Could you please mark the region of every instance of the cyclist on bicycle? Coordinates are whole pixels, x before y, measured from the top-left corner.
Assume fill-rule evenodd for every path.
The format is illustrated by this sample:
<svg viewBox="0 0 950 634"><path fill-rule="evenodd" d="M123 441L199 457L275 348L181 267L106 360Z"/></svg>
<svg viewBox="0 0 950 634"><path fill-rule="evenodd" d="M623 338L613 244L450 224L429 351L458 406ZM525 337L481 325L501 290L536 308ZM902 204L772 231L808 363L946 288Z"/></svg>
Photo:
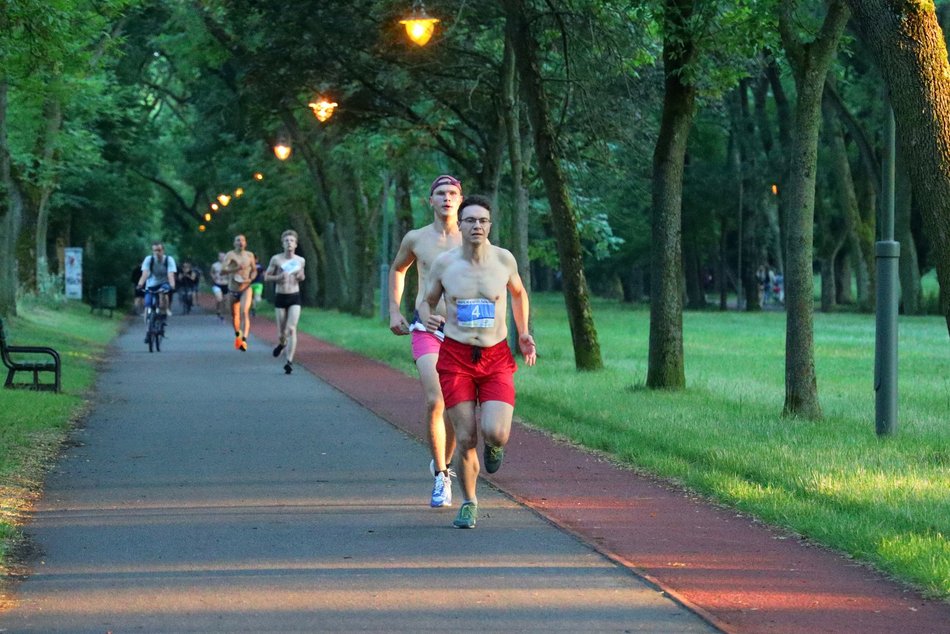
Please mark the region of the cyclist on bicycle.
<svg viewBox="0 0 950 634"><path fill-rule="evenodd" d="M145 258L141 266L141 273L137 287L158 293L160 313L163 330L165 320L169 312L169 293L175 289L175 276L177 268L174 258L165 254L162 242L157 241L152 244L152 254ZM146 307L153 301L152 297L146 296Z"/></svg>

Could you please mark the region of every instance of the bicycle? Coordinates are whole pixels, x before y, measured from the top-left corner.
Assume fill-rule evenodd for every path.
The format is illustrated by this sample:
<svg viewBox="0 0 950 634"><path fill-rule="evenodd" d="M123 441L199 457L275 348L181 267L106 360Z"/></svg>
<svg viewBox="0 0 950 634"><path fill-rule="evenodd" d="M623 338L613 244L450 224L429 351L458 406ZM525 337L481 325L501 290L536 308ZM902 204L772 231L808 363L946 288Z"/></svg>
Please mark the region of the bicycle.
<svg viewBox="0 0 950 634"><path fill-rule="evenodd" d="M160 303L159 295L167 293L166 284L155 289L145 288L145 305L146 341L150 354L154 351L161 352L161 341L164 336L165 315L159 315Z"/></svg>

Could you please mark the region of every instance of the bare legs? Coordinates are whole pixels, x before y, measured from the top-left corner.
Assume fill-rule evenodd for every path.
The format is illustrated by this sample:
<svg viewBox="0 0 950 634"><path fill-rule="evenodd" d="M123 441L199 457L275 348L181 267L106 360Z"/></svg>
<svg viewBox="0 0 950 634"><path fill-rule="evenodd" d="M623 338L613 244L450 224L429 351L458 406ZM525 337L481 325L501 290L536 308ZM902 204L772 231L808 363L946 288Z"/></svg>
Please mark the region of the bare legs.
<svg viewBox="0 0 950 634"><path fill-rule="evenodd" d="M301 309L300 305L293 305L285 309L281 308L275 309L280 344L286 347L286 355L287 361L292 363L294 358L297 342L297 325L299 320Z"/></svg>
<svg viewBox="0 0 950 634"><path fill-rule="evenodd" d="M249 313L252 297L252 293L248 287L241 294L239 300L234 300L232 295L231 305L232 319L235 332L240 334L246 341L249 332L250 324ZM243 329L242 326L242 316L243 318Z"/></svg>
<svg viewBox="0 0 950 634"><path fill-rule="evenodd" d="M478 439L478 427L476 423L475 401L465 401L448 409L447 414L454 428L460 459L458 466L458 476L462 486L464 501L476 503L476 482L480 469L480 464L477 451ZM490 446L503 446L508 442L513 414L513 405L500 401L487 401L481 404L480 425L483 441Z"/></svg>
<svg viewBox="0 0 950 634"><path fill-rule="evenodd" d="M438 359L438 353L424 354L416 360L417 367L424 392L426 407L426 419L430 451L435 463L436 472L444 471L450 463L456 447L456 438L455 431L450 424L446 424L444 407L444 403L435 366Z"/></svg>

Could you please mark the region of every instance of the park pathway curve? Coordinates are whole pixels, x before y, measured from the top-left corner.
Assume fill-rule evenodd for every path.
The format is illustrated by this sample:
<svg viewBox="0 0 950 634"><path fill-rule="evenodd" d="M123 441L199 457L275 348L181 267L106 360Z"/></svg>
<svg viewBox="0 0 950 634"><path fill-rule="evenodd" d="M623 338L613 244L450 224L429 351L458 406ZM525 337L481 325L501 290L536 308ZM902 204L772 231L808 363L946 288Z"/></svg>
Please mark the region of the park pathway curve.
<svg viewBox="0 0 950 634"><path fill-rule="evenodd" d="M429 509L428 456L422 444L302 367L287 377L261 337L252 337L248 353L235 351L230 330L209 314L174 316L162 353L148 354L138 321L116 340L100 377L93 409L50 474L27 531L37 551L25 579L14 588L14 605L0 615L0 632L88 632L561 631L712 632L716 628L661 590L504 494L484 485L480 489L481 516L476 530L452 529L453 510ZM359 384L373 379L359 375L360 364L379 365L347 358ZM306 337L306 367L318 343ZM410 381L410 397L419 405L418 386ZM376 387L381 393L393 386L385 382Z"/></svg>

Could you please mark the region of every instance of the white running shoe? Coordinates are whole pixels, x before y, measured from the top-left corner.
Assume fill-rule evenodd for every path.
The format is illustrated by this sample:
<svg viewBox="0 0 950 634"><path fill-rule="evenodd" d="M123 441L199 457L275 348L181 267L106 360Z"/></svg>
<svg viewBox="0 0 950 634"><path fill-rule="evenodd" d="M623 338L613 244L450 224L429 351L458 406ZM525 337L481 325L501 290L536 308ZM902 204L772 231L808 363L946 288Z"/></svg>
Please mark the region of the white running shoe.
<svg viewBox="0 0 950 634"><path fill-rule="evenodd" d="M447 507L452 505L452 487L451 478L446 475L440 474L434 477L434 484L431 497L430 506L434 508Z"/></svg>

